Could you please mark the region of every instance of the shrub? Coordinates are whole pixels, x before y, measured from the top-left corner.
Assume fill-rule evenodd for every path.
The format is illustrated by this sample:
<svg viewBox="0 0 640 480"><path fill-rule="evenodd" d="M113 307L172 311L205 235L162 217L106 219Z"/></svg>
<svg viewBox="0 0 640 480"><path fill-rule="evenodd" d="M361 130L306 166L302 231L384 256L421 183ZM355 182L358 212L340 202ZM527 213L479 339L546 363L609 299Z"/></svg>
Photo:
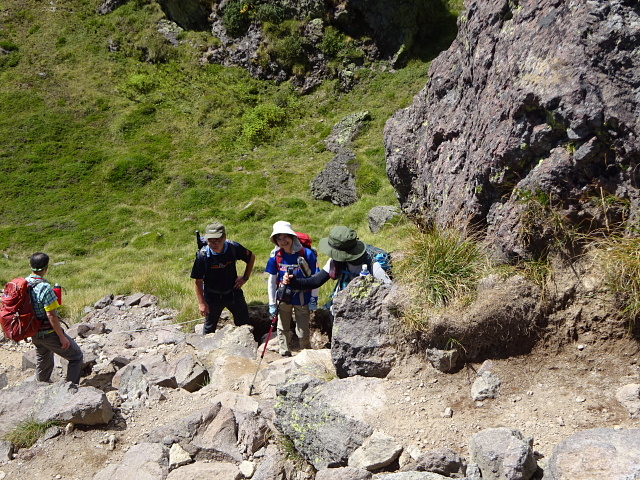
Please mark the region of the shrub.
<svg viewBox="0 0 640 480"><path fill-rule="evenodd" d="M244 0L236 0L229 2L224 11L222 21L223 25L227 31L227 33L233 37L240 37L246 33L250 24L250 20L249 7Z"/></svg>
<svg viewBox="0 0 640 480"><path fill-rule="evenodd" d="M274 104L265 103L257 106L245 114L242 119L242 136L252 144L257 145L270 140L273 136L275 128L286 125L286 111L282 108Z"/></svg>
<svg viewBox="0 0 640 480"><path fill-rule="evenodd" d="M596 242L597 250L596 258L598 259L608 285L621 301L622 311L630 320L630 328L634 329L635 321L640 313L640 238L634 237L626 237L612 236Z"/></svg>
<svg viewBox="0 0 640 480"><path fill-rule="evenodd" d="M287 13L285 8L279 5L268 3L257 5L255 12L255 18L263 22L269 22L275 24L279 24L287 19Z"/></svg>
<svg viewBox="0 0 640 480"><path fill-rule="evenodd" d="M320 44L320 50L327 55L331 57L337 56L342 50L346 49L345 35L334 27L329 26L325 31L323 38Z"/></svg>
<svg viewBox="0 0 640 480"><path fill-rule="evenodd" d="M60 423L55 421L39 422L34 419L27 419L17 424L15 428L5 435L4 440L11 442L18 448L30 448L46 431L46 430L53 426L60 425Z"/></svg>
<svg viewBox="0 0 640 480"><path fill-rule="evenodd" d="M473 237L466 236L458 231L450 230L439 231L434 229L425 233L416 232L409 238L405 248L405 255L394 264L394 273L400 281L413 287L419 299L431 306L444 307L454 300L462 298L473 292L486 267L486 258L478 242Z"/></svg>
<svg viewBox="0 0 640 480"><path fill-rule="evenodd" d="M107 179L110 184L122 187L130 187L144 185L153 180L157 174L158 169L153 159L143 155L135 154L124 158L117 160L109 172Z"/></svg>

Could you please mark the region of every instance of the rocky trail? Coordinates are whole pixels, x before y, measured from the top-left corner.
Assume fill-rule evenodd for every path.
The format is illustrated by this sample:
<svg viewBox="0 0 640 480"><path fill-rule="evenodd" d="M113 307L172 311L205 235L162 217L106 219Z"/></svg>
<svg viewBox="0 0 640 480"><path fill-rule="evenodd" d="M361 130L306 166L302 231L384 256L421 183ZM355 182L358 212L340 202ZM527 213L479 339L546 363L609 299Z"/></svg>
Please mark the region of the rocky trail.
<svg viewBox="0 0 640 480"><path fill-rule="evenodd" d="M470 438L484 429L498 427L518 428L525 436L533 438L533 446L538 464L543 470L556 444L576 432L599 427L622 429L640 428L640 420L631 418L629 410L616 399L616 392L624 385L640 383L637 346L632 340L623 339L604 343L587 331L579 340L564 347L540 346L529 355L488 361L483 364L467 364L455 373L441 373L419 355L410 356L395 366L382 382L385 394L384 405L375 404L379 398L370 391L351 392L359 409L369 411L367 420L375 430L389 433L405 448L397 466L430 451L449 449L467 458ZM213 376L207 385L193 392L180 388L162 388L162 398L146 400L134 408L117 409L109 424L100 426L78 426L72 431L38 441L32 448L19 450L14 459L0 464L0 478L23 479L91 479L109 464L118 464L130 447L145 441L145 436L158 427L170 424L212 405L223 394L246 396L261 352L257 347L255 360L237 363L228 371L225 382L218 383ZM1 370L9 387L33 377L33 369L23 367L32 345L5 342L0 347ZM471 389L480 372L488 369L501 380L497 398L478 401L472 400ZM179 345L147 343L136 348L139 355L165 353L168 359ZM261 365L264 369L293 362L302 354L297 351L291 359L284 359L269 349ZM98 368L82 379L81 386L93 386L113 391ZM267 408L275 402L273 391L267 392L262 383L251 398ZM130 325L141 310L133 308L120 317L120 325ZM154 305L154 315L145 314L147 318L163 316ZM261 451L252 456L252 461L260 461ZM319 352L330 352L315 344ZM117 329L113 320L109 327Z"/></svg>

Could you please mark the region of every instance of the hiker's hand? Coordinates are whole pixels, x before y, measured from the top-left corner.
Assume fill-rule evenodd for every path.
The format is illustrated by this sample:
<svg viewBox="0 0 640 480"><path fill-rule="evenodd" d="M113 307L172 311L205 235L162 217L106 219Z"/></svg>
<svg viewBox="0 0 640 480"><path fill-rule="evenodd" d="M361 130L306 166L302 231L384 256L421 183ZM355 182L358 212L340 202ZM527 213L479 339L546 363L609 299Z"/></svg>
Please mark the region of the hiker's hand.
<svg viewBox="0 0 640 480"><path fill-rule="evenodd" d="M269 313L272 317L273 316L276 314L277 309L275 304L270 304L269 307Z"/></svg>
<svg viewBox="0 0 640 480"><path fill-rule="evenodd" d="M294 277L294 275L284 274L283 277L282 283L286 285L289 285L291 281Z"/></svg>
<svg viewBox="0 0 640 480"><path fill-rule="evenodd" d="M66 335L62 334L63 335L59 335L59 340L60 338L61 345L64 350L68 349L70 346L70 342Z"/></svg>
<svg viewBox="0 0 640 480"><path fill-rule="evenodd" d="M199 306L200 314L204 317L206 317L208 315L209 311L208 305L205 303L200 303Z"/></svg>
<svg viewBox="0 0 640 480"><path fill-rule="evenodd" d="M235 289L239 289L247 282L243 276L239 276L236 280L234 286Z"/></svg>

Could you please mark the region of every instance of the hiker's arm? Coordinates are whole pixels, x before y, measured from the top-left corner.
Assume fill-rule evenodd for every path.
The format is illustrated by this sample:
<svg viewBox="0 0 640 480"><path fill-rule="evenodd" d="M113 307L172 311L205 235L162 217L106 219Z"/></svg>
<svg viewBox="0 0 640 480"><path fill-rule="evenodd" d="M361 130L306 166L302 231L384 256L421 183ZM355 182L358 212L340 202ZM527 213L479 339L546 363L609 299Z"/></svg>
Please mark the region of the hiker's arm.
<svg viewBox="0 0 640 480"><path fill-rule="evenodd" d="M60 340L62 348L66 350L70 347L70 342L66 335L65 335L63 330L56 310L46 311L49 322L58 336Z"/></svg>
<svg viewBox="0 0 640 480"><path fill-rule="evenodd" d="M245 270L243 276L238 277L235 283L234 288L239 289L247 282L251 275L256 258L255 254L251 253L251 258L247 261Z"/></svg>
<svg viewBox="0 0 640 480"><path fill-rule="evenodd" d="M303 290L310 290L318 288L328 281L330 277L326 271L322 270L315 274L310 277L304 278L295 277L290 275L286 276L288 280L283 282L291 285L294 289Z"/></svg>
<svg viewBox="0 0 640 480"><path fill-rule="evenodd" d="M209 311L207 303L205 302L204 295L203 291L204 283L203 279L195 279L195 286L196 294L198 299L200 314L206 317Z"/></svg>

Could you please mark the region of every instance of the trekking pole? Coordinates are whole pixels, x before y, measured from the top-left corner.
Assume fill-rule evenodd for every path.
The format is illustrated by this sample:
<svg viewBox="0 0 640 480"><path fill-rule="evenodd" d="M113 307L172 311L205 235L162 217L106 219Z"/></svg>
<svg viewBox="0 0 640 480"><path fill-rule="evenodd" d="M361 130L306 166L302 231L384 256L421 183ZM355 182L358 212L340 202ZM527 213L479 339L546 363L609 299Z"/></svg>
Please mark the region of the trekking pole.
<svg viewBox="0 0 640 480"><path fill-rule="evenodd" d="M270 328L267 337L257 368L256 372L253 378L253 380L250 386L249 393L251 397L254 386L255 381L258 373L260 369L261 364L264 357L272 334L274 330L277 326L278 316L280 302L281 301L277 300L276 305L276 310L271 322Z"/></svg>

